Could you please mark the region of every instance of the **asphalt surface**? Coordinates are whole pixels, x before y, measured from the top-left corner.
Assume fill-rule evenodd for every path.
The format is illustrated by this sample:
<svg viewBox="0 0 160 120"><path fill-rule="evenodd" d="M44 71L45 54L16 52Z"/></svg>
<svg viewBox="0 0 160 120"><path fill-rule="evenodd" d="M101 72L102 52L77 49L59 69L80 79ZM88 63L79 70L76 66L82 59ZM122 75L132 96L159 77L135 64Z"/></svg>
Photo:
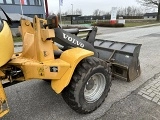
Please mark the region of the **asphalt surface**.
<svg viewBox="0 0 160 120"><path fill-rule="evenodd" d="M136 94L137 93L132 93L132 94L123 99L118 102L114 103L111 108L107 111L105 115L96 120L159 120L160 118L160 106L159 106L153 102L151 102L143 97Z"/></svg>
<svg viewBox="0 0 160 120"><path fill-rule="evenodd" d="M97 35L97 38L100 39L112 40L135 43L139 43L142 44L140 55L140 60L141 68L142 72L140 77L133 81L129 83L125 81L120 80L116 80L112 81L112 85L111 90L108 96L102 106L92 113L87 115L81 115L76 113L68 107L66 103L62 99L61 95L57 95L51 88L49 84L43 81L39 80L28 81L11 86L5 89L7 95L10 108L10 113L1 120L92 120L96 119L111 120L124 120L124 119L128 120L132 119L139 120L143 119L152 120L156 119L152 117L147 117L148 115L145 116L145 110L150 109L157 113L156 111L160 111L160 106L155 104L136 94L136 92L142 85L148 81L158 73L160 72L160 48L159 50L160 42L160 26L152 26L154 27L136 28L124 29L120 29L114 33L115 29L111 32L112 29L103 29L103 35ZM139 113L144 112L144 115ZM139 106L139 109L136 108Z"/></svg>
<svg viewBox="0 0 160 120"><path fill-rule="evenodd" d="M160 73L158 73L151 78L145 83L136 90L131 93L131 94L124 98L119 101L115 102L107 112L101 117L96 120L160 120L160 105L157 105L157 103L147 99L141 95L138 94L138 92L146 86L153 82L155 82L157 79L160 80Z"/></svg>

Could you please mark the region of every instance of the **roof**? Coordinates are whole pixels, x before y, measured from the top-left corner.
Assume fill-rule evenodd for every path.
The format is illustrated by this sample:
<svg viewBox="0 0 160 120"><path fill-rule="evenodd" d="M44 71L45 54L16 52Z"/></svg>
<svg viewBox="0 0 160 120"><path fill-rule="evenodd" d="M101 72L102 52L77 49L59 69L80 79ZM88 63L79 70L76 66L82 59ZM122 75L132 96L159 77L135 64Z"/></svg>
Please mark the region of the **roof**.
<svg viewBox="0 0 160 120"><path fill-rule="evenodd" d="M66 15L66 17L77 17L82 15Z"/></svg>
<svg viewBox="0 0 160 120"><path fill-rule="evenodd" d="M18 13L7 13L7 14L10 18L12 21L20 21L21 17L22 18L26 19L32 22L33 20L33 18L25 16L26 15L22 15ZM0 17L3 19L7 20L7 19L3 12L1 10L0 13Z"/></svg>
<svg viewBox="0 0 160 120"><path fill-rule="evenodd" d="M152 13L145 13L144 16L157 16L158 13L156 12Z"/></svg>

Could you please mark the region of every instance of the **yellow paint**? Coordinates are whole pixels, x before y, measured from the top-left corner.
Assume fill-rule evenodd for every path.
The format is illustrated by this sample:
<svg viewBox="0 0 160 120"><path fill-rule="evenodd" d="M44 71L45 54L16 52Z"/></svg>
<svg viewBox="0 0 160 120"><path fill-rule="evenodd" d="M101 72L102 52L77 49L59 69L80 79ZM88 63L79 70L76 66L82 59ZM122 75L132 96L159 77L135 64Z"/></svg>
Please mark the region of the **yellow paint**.
<svg viewBox="0 0 160 120"><path fill-rule="evenodd" d="M75 68L80 61L85 58L89 56L92 56L94 53L90 51L82 49L83 48L72 48L74 49L65 50L67 51L63 52L60 58L61 59L55 59L51 61L44 61L42 65L40 62L34 61L30 59L25 59L20 57L12 60L12 61L8 64L16 66L21 68L24 74L26 80L29 79L37 78L38 79L50 79L52 80L51 85L53 89L56 93L60 93L69 83L73 74ZM51 72L49 68L53 66L59 67L58 68L58 72Z"/></svg>
<svg viewBox="0 0 160 120"><path fill-rule="evenodd" d="M37 69L39 76L45 76L44 67L41 67Z"/></svg>
<svg viewBox="0 0 160 120"><path fill-rule="evenodd" d="M37 78L38 79L48 79L52 80L51 85L53 89L56 93L60 93L69 83L73 74L74 71L78 63L83 59L94 54L93 52L80 48L73 48L65 51L61 54L60 58L55 59L53 51L58 49L58 48L51 39L51 38L55 37L54 30L50 29L51 30L43 30L45 29L41 26L46 23L46 21L36 17L35 16L33 24L33 28L30 22L26 20L21 20L21 30L23 41L23 50L21 55L19 56L13 56L11 61L7 65L12 65L20 68L23 72L25 79L25 80ZM58 68L58 71L52 71L52 68L56 68L54 67Z"/></svg>
<svg viewBox="0 0 160 120"><path fill-rule="evenodd" d="M32 59L36 59L37 57L35 49L36 50L34 43L34 34L28 33L27 32L24 36L23 43L23 48L22 52L21 57Z"/></svg>
<svg viewBox="0 0 160 120"><path fill-rule="evenodd" d="M59 50L59 49L54 43L53 41L53 50Z"/></svg>
<svg viewBox="0 0 160 120"><path fill-rule="evenodd" d="M74 71L78 63L83 59L89 56L95 55L94 54L94 53L90 51L80 48L75 48L68 50L63 53L60 58L61 59L67 62L68 64L69 62L71 66L67 71L62 77L60 80L56 80L55 82L54 78L51 83L52 88L56 93L60 93L69 83L73 74Z"/></svg>
<svg viewBox="0 0 160 120"><path fill-rule="evenodd" d="M70 64L60 59L56 59L51 61L44 61L42 65L40 62L34 61L30 59L24 59L20 57L20 58L15 59L9 62L11 63L8 64L16 66L22 69L24 76L26 80L35 78L40 79L53 79L57 80L61 78L66 72L70 67ZM58 72L50 72L50 67L52 67L53 66L57 66L58 68Z"/></svg>
<svg viewBox="0 0 160 120"><path fill-rule="evenodd" d="M2 85L2 83L0 80L0 119L2 117L9 112L9 108L7 103L7 99ZM3 107L5 104L5 108Z"/></svg>
<svg viewBox="0 0 160 120"><path fill-rule="evenodd" d="M41 31L41 35L42 41L45 41L51 39L55 37L55 33L53 29L42 29Z"/></svg>
<svg viewBox="0 0 160 120"><path fill-rule="evenodd" d="M23 49L21 57L27 58L28 59L32 59L41 62L49 60L53 60L54 58L53 53L53 49L52 40L48 40L55 36L54 31L54 30L41 28L41 25L46 23L46 20L40 19L37 17L35 17L33 23L33 28L32 26L30 22L31 21L21 19L21 25L20 29L22 34L23 42Z"/></svg>
<svg viewBox="0 0 160 120"><path fill-rule="evenodd" d="M1 32L0 33L0 67L2 66L9 61L13 54L14 50L13 40L11 31L9 27L5 21L4 22L4 26Z"/></svg>
<svg viewBox="0 0 160 120"><path fill-rule="evenodd" d="M5 75L0 69L0 77L4 77Z"/></svg>

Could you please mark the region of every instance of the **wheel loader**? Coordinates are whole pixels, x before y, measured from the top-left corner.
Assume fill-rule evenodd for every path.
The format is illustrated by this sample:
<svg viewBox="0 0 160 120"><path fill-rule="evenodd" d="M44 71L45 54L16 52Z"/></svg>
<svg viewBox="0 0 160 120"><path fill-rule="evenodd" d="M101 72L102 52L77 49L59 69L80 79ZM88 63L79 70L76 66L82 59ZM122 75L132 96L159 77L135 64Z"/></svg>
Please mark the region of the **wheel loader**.
<svg viewBox="0 0 160 120"><path fill-rule="evenodd" d="M111 80L114 78L123 79L127 81L131 81L137 78L140 74L140 68L139 55L141 44L137 44L120 42L105 40L95 39L97 29L95 26L91 29L84 30L72 29L63 29L59 26L58 21L58 17L53 15L49 16L47 20L39 18L36 15L33 19L33 22L21 18L20 25L19 29L22 37L23 43L23 47L22 52L14 53L14 46L12 34L9 25L11 21L2 8L2 10L6 16L7 21L0 19L0 107L0 117L2 117L9 112L9 108L4 90L4 88L17 83L24 81L37 79L46 81L50 83L52 88L57 94L61 94L66 103L75 111L79 113L84 114L90 113L97 109L104 101L107 96L110 89L111 84ZM88 30L88 34L86 38L82 39L77 36L78 32L83 32Z"/></svg>

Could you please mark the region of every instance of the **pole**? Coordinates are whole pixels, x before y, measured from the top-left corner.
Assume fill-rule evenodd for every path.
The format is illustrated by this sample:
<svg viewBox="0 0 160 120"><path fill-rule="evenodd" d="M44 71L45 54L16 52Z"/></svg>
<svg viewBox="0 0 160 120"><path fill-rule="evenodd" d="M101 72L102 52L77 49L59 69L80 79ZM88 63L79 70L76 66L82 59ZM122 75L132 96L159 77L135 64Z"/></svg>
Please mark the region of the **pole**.
<svg viewBox="0 0 160 120"><path fill-rule="evenodd" d="M72 6L72 12L71 21L71 25L73 21L73 4L71 4Z"/></svg>
<svg viewBox="0 0 160 120"><path fill-rule="evenodd" d="M20 0L21 12L21 13L23 17L23 12L22 1Z"/></svg>
<svg viewBox="0 0 160 120"><path fill-rule="evenodd" d="M73 14L73 4L71 4L72 6L72 16Z"/></svg>
<svg viewBox="0 0 160 120"><path fill-rule="evenodd" d="M45 4L46 12L46 18L47 18L49 14L48 9L48 2L49 1L45 0Z"/></svg>
<svg viewBox="0 0 160 120"><path fill-rule="evenodd" d="M61 26L62 26L62 22L61 15L61 5L60 0L59 1L59 9L60 21Z"/></svg>

